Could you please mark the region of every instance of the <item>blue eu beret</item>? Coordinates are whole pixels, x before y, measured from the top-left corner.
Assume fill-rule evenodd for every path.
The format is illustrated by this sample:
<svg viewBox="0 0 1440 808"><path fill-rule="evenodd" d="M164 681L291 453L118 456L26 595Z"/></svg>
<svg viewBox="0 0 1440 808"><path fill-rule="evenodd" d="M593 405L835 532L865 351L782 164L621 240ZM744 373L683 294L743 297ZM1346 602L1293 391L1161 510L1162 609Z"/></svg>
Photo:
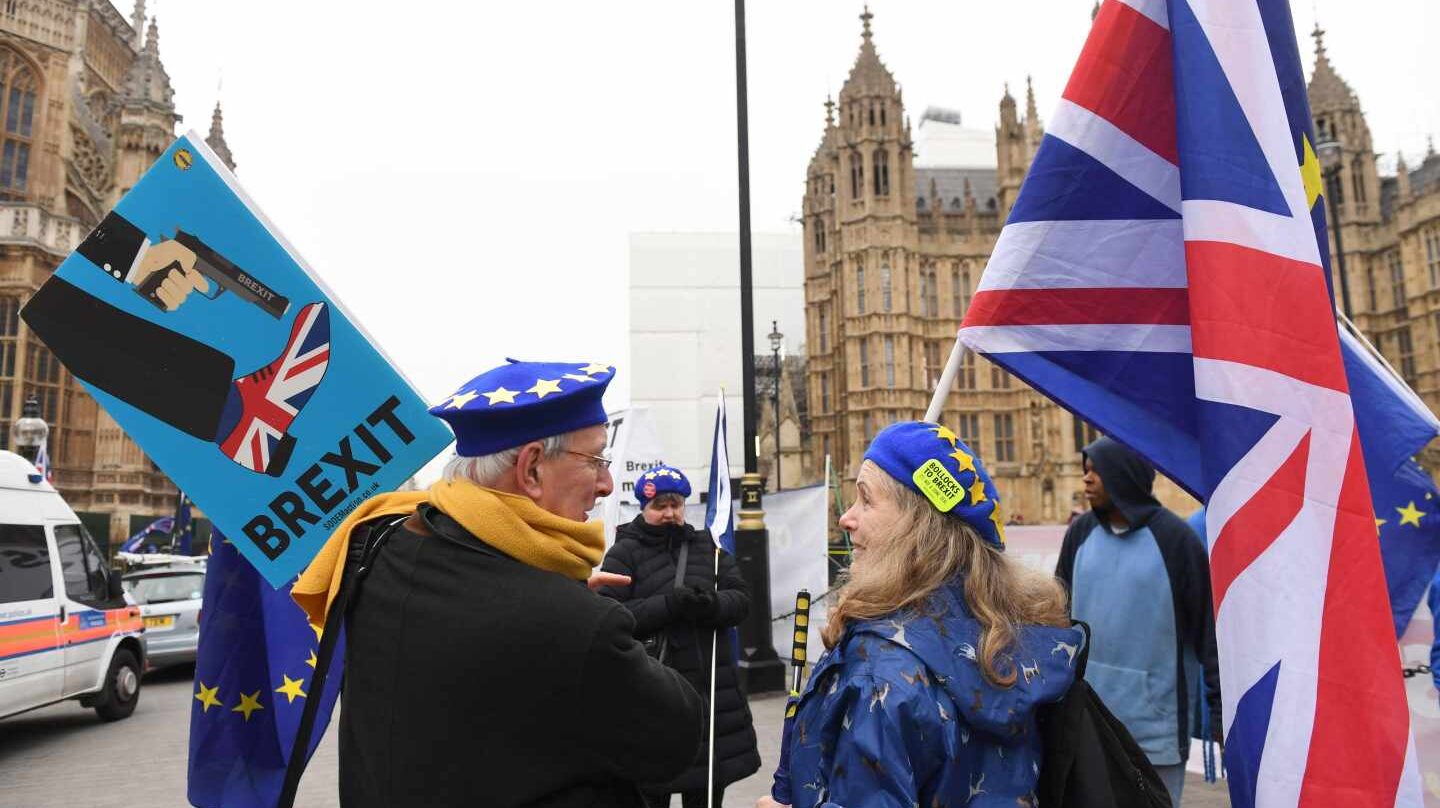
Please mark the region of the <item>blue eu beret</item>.
<svg viewBox="0 0 1440 808"><path fill-rule="evenodd" d="M882 430L871 443L864 457L873 462L889 475L927 500L939 511L959 519L974 529L986 542L1004 549L1003 514L997 489L981 463L980 458L949 429L939 424L912 421L896 423Z"/></svg>
<svg viewBox="0 0 1440 808"><path fill-rule="evenodd" d="M456 454L463 457L477 457L491 454L538 440L605 423L608 419L601 401L604 392L614 375L614 367L595 363L524 362L507 358L508 363L475 377L428 412L449 424L456 437Z"/></svg>
<svg viewBox="0 0 1440 808"><path fill-rule="evenodd" d="M680 470L670 466L662 465L651 469L637 479L635 490L636 499L642 508L659 495L670 493L678 494L688 499L692 491L691 483Z"/></svg>

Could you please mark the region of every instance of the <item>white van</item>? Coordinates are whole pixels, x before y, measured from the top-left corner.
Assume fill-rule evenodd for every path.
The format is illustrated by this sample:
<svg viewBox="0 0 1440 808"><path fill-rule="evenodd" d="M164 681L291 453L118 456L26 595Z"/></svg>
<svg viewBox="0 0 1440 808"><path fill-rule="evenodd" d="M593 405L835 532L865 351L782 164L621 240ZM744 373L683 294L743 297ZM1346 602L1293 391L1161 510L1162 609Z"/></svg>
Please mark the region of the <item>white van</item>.
<svg viewBox="0 0 1440 808"><path fill-rule="evenodd" d="M67 699L77 699L107 721L130 716L138 701L144 661L141 611L122 591L120 576L112 572L73 511L54 488L22 456L0 450L0 718Z"/></svg>

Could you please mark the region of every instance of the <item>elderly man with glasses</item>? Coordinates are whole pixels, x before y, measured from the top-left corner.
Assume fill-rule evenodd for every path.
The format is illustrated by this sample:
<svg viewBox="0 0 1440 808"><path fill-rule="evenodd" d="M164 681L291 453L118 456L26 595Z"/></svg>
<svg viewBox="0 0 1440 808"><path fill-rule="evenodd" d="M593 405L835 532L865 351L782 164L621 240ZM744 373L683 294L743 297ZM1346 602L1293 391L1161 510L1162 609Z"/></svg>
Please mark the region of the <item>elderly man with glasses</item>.
<svg viewBox="0 0 1440 808"><path fill-rule="evenodd" d="M643 806L637 784L664 780L686 770L700 744L704 703L685 679L648 656L634 636L634 619L624 607L589 588L629 581L592 572L603 553L602 527L585 516L612 489L602 395L614 372L601 364L510 362L471 380L430 412L451 424L458 442L441 480L425 492L381 495L350 516L295 586L295 596L317 625L365 546L364 586L350 597L340 729L340 798L344 808L375 806Z"/></svg>

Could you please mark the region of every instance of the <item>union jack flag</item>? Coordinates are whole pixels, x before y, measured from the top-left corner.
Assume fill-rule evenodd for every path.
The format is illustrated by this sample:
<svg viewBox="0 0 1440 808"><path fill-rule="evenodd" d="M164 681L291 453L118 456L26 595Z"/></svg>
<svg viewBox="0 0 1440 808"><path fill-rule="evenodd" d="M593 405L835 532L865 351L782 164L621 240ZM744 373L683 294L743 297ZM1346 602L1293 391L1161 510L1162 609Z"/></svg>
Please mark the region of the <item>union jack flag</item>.
<svg viewBox="0 0 1440 808"><path fill-rule="evenodd" d="M311 303L299 311L283 353L273 362L235 381L238 396L232 397L230 407L239 411L226 414L224 422L235 424L221 444L222 451L240 465L254 471L276 475L282 473L296 441L287 431L296 416L318 387L326 372L330 356L330 333L328 312L324 303Z"/></svg>
<svg viewBox="0 0 1440 808"><path fill-rule="evenodd" d="M960 329L960 340L1140 452L1206 503L1231 797L1234 806L1420 806L1422 799L1372 511L1328 284L1321 179L1293 23L1286 0L1109 0L1103 5Z"/></svg>

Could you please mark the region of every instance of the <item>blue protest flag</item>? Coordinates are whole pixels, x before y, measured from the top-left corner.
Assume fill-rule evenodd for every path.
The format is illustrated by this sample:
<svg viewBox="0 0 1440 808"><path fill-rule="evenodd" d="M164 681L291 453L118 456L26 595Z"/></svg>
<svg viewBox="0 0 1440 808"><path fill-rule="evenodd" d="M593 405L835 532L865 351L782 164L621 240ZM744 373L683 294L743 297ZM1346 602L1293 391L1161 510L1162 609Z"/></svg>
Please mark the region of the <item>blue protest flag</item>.
<svg viewBox="0 0 1440 808"><path fill-rule="evenodd" d="M306 755L307 759L323 735L339 691L344 656L343 637L339 640L323 694L309 691L320 637L290 596L290 584L275 590L217 530L212 536L205 588L192 702L187 797L195 808L274 808L279 797L306 699L323 698Z"/></svg>
<svg viewBox="0 0 1440 808"><path fill-rule="evenodd" d="M1402 635L1440 561L1440 494L1432 478L1412 458L1440 432L1440 424L1413 392L1408 389L1357 340L1342 327L1342 351L1374 507L1396 637Z"/></svg>
<svg viewBox="0 0 1440 808"><path fill-rule="evenodd" d="M725 398L722 390L718 400L715 428L712 444L705 523L717 544L727 552L733 555L735 551L735 543L726 434L727 423L725 409Z"/></svg>
<svg viewBox="0 0 1440 808"><path fill-rule="evenodd" d="M152 535L159 534L168 538L174 527L174 517L166 516L157 519L125 540L119 548L119 552L138 553L149 551L158 551L160 547L159 539L151 540Z"/></svg>
<svg viewBox="0 0 1440 808"><path fill-rule="evenodd" d="M175 537L172 543L177 554L188 556L192 555L192 547L194 536L194 525L190 500L182 491L178 497L177 510L174 522L174 533Z"/></svg>

